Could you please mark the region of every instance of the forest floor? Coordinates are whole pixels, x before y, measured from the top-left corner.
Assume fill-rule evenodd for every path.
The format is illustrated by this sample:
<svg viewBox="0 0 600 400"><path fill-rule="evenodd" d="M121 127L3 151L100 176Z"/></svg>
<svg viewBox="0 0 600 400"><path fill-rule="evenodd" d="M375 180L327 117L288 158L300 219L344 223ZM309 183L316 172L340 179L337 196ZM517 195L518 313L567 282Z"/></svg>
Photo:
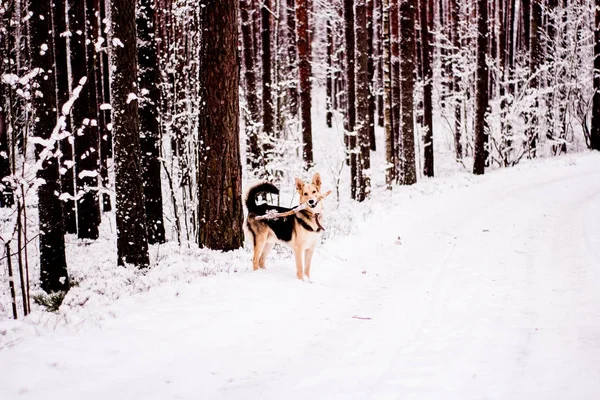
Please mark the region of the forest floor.
<svg viewBox="0 0 600 400"><path fill-rule="evenodd" d="M391 193L379 190L366 205L341 207L332 211L324 226L349 233L329 236L314 254L312 283L297 281L289 251L275 253L265 271L251 272L249 249L228 253L198 251L183 255L166 246L152 253L158 267L144 275L98 263L107 249L90 244L73 275L82 283L73 289L58 315L37 310L24 321L0 321L0 390L2 399L366 399L600 399L600 155L584 154L534 162L476 177L466 174L427 180ZM202 277L216 265L224 272Z"/></svg>

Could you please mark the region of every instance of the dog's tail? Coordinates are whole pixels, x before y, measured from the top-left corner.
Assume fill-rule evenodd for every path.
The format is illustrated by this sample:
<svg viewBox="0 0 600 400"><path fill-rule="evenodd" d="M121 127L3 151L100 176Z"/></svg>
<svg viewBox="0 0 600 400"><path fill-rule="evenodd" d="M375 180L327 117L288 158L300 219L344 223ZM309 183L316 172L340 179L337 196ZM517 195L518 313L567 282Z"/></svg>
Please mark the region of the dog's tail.
<svg viewBox="0 0 600 400"><path fill-rule="evenodd" d="M249 213L257 214L261 212L261 208L258 207L256 203L256 196L261 193L269 193L279 195L279 189L271 183L262 181L256 184L249 188L246 194L245 203Z"/></svg>

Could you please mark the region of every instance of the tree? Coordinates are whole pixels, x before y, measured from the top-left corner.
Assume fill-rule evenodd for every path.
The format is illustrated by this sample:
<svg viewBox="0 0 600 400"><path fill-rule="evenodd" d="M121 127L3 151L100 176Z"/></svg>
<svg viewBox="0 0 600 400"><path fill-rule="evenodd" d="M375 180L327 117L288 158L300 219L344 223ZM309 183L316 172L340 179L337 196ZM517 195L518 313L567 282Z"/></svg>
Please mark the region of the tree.
<svg viewBox="0 0 600 400"><path fill-rule="evenodd" d="M458 160L462 159L463 155L461 136L462 127L461 118L460 82L460 78L458 74L458 55L460 50L459 25L459 15L458 0L450 0L451 12L450 21L451 19L451 30L453 50L453 55L454 57L452 62L453 66L452 81L452 86L454 97L454 138L456 158Z"/></svg>
<svg viewBox="0 0 600 400"><path fill-rule="evenodd" d="M541 79L539 75L543 57L542 34L542 0L531 0L531 16L530 60L531 82L531 88L534 92L535 101L532 110L530 123L531 127L529 134L528 141L529 153L530 157L535 157L537 152L537 143L539 136L539 99L540 95L539 92Z"/></svg>
<svg viewBox="0 0 600 400"><path fill-rule="evenodd" d="M433 17L429 14L433 12L432 7L428 4L428 0L421 0L420 19L421 26L422 58L424 87L423 90L423 112L425 133L423 138L424 142L424 175L430 177L434 177L434 159L433 136L433 111L432 92L433 78L431 54L431 46L430 21Z"/></svg>
<svg viewBox="0 0 600 400"><path fill-rule="evenodd" d="M400 168L400 153L401 149L400 138L400 98L401 94L400 89L400 45L399 22L399 0L391 0L390 3L389 15L391 35L391 85L392 107L391 111L392 127L392 150L393 156L391 162L393 163L394 175L396 182L400 181L402 172Z"/></svg>
<svg viewBox="0 0 600 400"><path fill-rule="evenodd" d="M262 29L261 33L262 55L262 85L263 129L264 134L267 141L264 146L264 150L267 154L272 150L274 141L273 132L274 134L274 116L272 96L271 59L271 0L262 0L261 15L261 25Z"/></svg>
<svg viewBox="0 0 600 400"><path fill-rule="evenodd" d="M139 110L140 126L140 139L142 159L142 174L145 204L145 209L148 232L148 244L165 243L165 232L163 220L160 150L160 128L158 118L158 107L160 100L160 96L158 68L158 57L156 44L155 21L154 0L141 0L137 16L137 23L139 43L138 48L139 74L139 82L142 93L147 92L143 99Z"/></svg>
<svg viewBox="0 0 600 400"><path fill-rule="evenodd" d="M416 170L414 132L414 80L415 58L415 25L414 25L416 6L416 0L401 0L400 5L400 22L402 42L400 48L401 88L401 122L402 156L403 184L407 185L411 185L417 182Z"/></svg>
<svg viewBox="0 0 600 400"><path fill-rule="evenodd" d="M100 213L98 191L97 192L98 182L99 162L98 158L99 150L99 139L97 123L97 111L94 60L94 38L89 37L86 22L89 16L93 15L93 11L87 12L86 2L78 0L69 0L69 29L72 34L70 38L70 56L71 75L73 80L72 87L76 87L85 78L85 83L77 101L72 109L72 125L74 133L74 151L76 170L76 177L77 199L76 203L77 211L77 234L80 239L98 239L99 233Z"/></svg>
<svg viewBox="0 0 600 400"><path fill-rule="evenodd" d="M52 35L51 0L42 0L31 4L29 10L30 16L30 56L32 64L38 68L38 75L32 93L36 93L33 99L33 105L36 116L33 125L33 134L48 144L37 143L35 147L37 158L42 160L41 168L37 171L37 178L41 181L38 192L40 267L41 288L47 292L67 291L69 287L69 279L65 254L64 229L64 222L61 202L56 194L60 192L60 186L59 167L51 139L57 121L55 109L56 103L54 57L54 45Z"/></svg>
<svg viewBox="0 0 600 400"><path fill-rule="evenodd" d="M346 67L345 73L346 83L346 113L344 122L344 126L346 137L346 142L347 156L349 159L351 171L351 198L356 200L357 190L358 173L357 166L357 155L356 146L357 142L355 134L356 116L356 100L355 77L355 48L354 15L354 0L344 0L344 31L345 35Z"/></svg>
<svg viewBox="0 0 600 400"><path fill-rule="evenodd" d="M204 7L201 23L202 35L200 51L200 94L203 101L199 115L199 132L198 199L198 245L217 250L232 250L243 246L243 213L241 183L241 163L239 151L239 76L237 43L238 11L238 0L203 0L199 3Z"/></svg>
<svg viewBox="0 0 600 400"><path fill-rule="evenodd" d="M313 161L312 129L311 114L311 106L312 102L311 93L311 84L310 80L311 74L311 67L310 54L308 10L306 0L296 0L296 36L298 52L298 60L300 96L300 116L303 144L303 157L306 169L312 167Z"/></svg>
<svg viewBox="0 0 600 400"><path fill-rule="evenodd" d="M383 15L382 22L383 62L384 106L385 154L386 152L386 181L387 189L392 189L392 183L396 178L394 136L392 116L392 100L391 77L391 48L390 25L389 0L382 0L382 11Z"/></svg>
<svg viewBox="0 0 600 400"><path fill-rule="evenodd" d="M371 137L370 133L373 119L371 114L370 93L370 80L369 61L370 55L368 49L368 37L367 0L356 0L356 7L355 11L356 21L356 94L357 133L356 135L358 156L356 200L363 201L369 196L370 186L368 171L370 168L370 161Z"/></svg>
<svg viewBox="0 0 600 400"><path fill-rule="evenodd" d="M259 101L256 91L256 76L253 49L253 38L250 0L241 0L240 5L242 42L244 73L244 88L247 111L245 114L245 125L247 141L247 164L254 170L260 169L263 160L258 138L260 122Z"/></svg>
<svg viewBox="0 0 600 400"><path fill-rule="evenodd" d="M592 126L590 139L591 149L600 151L600 0L595 0L595 15L594 38L594 76L593 80L594 88L593 103L592 122Z"/></svg>
<svg viewBox="0 0 600 400"><path fill-rule="evenodd" d="M287 28L288 46L288 59L289 89L289 111L292 116L296 116L298 112L298 92L296 79L297 59L296 23L296 13L295 6L296 0L287 0L287 11L286 15L288 30Z"/></svg>
<svg viewBox="0 0 600 400"><path fill-rule="evenodd" d="M478 0L477 25L477 81L475 119L475 138L474 161L473 173L479 175L484 174L486 159L486 149L488 145L488 136L486 130L485 117L488 105L488 69L486 64L488 25L488 19L487 0Z"/></svg>
<svg viewBox="0 0 600 400"><path fill-rule="evenodd" d="M117 243L118 265L130 264L142 268L149 266L147 230L144 206L144 197L141 176L142 169L140 160L141 156L139 129L137 75L138 59L135 15L136 7L136 0L110 0L111 32L111 60L112 74L111 91L115 170Z"/></svg>

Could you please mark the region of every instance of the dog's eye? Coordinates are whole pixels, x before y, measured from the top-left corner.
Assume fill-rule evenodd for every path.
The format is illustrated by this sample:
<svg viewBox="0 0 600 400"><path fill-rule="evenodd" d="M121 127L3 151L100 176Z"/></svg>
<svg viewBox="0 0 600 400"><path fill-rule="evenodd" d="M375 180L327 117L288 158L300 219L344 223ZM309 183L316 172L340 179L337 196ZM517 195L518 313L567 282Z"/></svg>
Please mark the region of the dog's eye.
<svg viewBox="0 0 600 400"><path fill-rule="evenodd" d="M316 191L311 192L314 194L316 194Z"/></svg>
<svg viewBox="0 0 600 400"><path fill-rule="evenodd" d="M304 193L304 196L308 196L308 193Z"/></svg>

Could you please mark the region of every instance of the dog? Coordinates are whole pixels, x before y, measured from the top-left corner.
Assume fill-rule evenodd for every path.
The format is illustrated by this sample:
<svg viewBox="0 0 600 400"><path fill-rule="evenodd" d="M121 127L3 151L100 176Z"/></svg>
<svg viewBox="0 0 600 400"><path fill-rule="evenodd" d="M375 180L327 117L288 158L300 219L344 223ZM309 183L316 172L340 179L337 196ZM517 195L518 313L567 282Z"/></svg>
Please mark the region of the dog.
<svg viewBox="0 0 600 400"><path fill-rule="evenodd" d="M323 230L320 220L323 212L323 199L319 199L322 181L319 174L315 173L310 184L295 178L296 189L300 198L300 204L308 203L307 208L289 216L275 219L256 219L257 216L261 216L271 212L282 213L292 210L288 208L271 205L265 203L258 205L256 201L256 196L263 193L279 194L279 189L271 183L261 182L249 188L246 195L245 202L248 213L245 225L253 240L253 270L264 269L267 256L276 243L286 244L293 250L296 264L296 275L298 279L304 280L304 276L310 280L311 263L314 252Z"/></svg>

